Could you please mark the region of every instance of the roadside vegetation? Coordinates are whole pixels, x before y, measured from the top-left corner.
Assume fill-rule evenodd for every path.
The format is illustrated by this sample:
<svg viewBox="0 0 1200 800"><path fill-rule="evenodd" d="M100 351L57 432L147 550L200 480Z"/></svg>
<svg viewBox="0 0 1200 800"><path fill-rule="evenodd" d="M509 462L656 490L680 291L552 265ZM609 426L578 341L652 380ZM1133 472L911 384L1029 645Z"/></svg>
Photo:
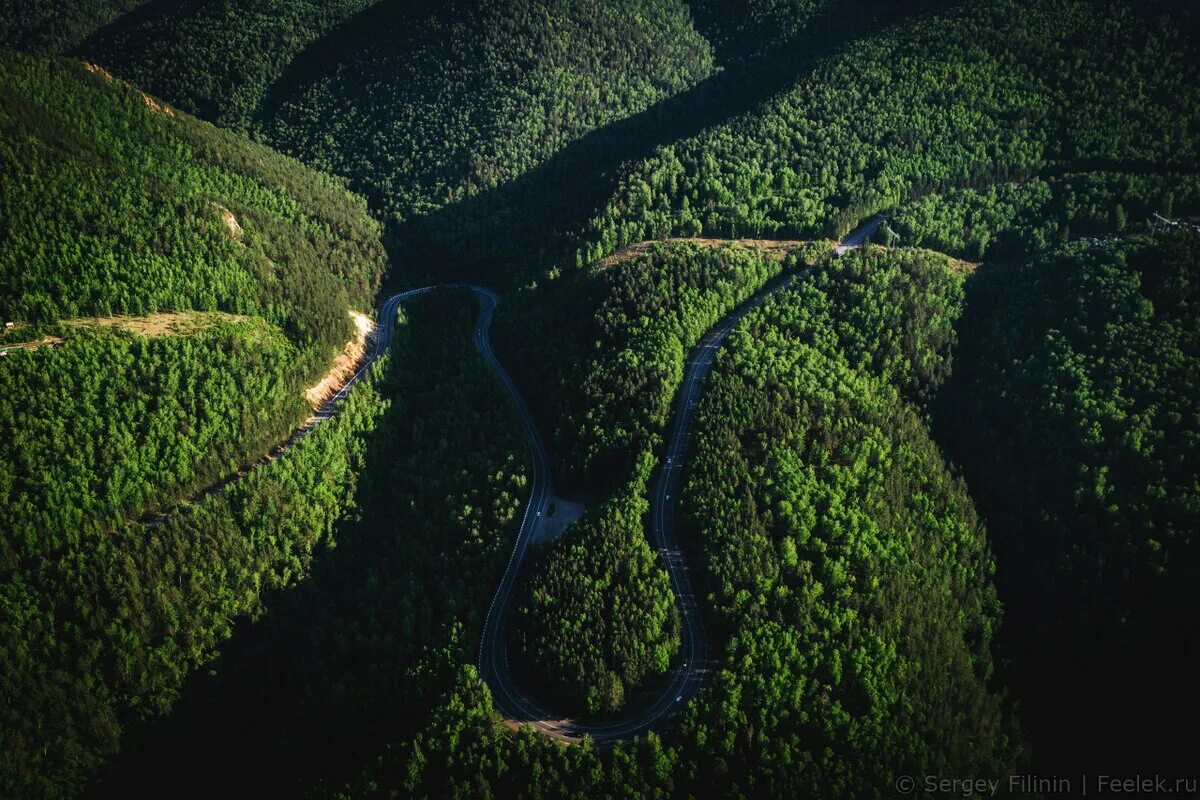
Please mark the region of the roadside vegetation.
<svg viewBox="0 0 1200 800"><path fill-rule="evenodd" d="M100 785L107 794L137 794L145 785L165 785L189 774L189 790L199 794L222 793L235 773L241 792L292 796L352 780L363 766L363 754L392 753L389 742L411 740L446 711L440 709L472 674L484 616L515 539L529 488L528 450L505 392L471 342L478 308L472 293L445 290L406 302L386 364L376 369L372 393L363 397L382 411L364 450L355 503L362 510L337 530L336 549L323 549L303 583L266 597L266 615L256 624L241 624L222 652L220 670L194 681L191 697L175 715L132 731L132 743ZM440 725L430 751L452 746ZM485 716L485 727L496 729L497 746L505 746L499 724Z"/></svg>
<svg viewBox="0 0 1200 800"><path fill-rule="evenodd" d="M953 326L962 309L962 276L948 271L943 260L910 251L854 252L819 265L815 274L772 299L731 334L698 409L697 434L681 502L684 541L692 542L706 590L720 669L688 714L682 733L682 751L695 761L697 786L711 786L716 795L888 795L899 773L1007 775L1021 751L1011 708L992 688L994 635L1000 619L987 536L961 480L952 476L912 400L926 395L948 375L955 340Z"/></svg>
<svg viewBox="0 0 1200 800"><path fill-rule="evenodd" d="M70 797L80 795L89 777L118 751L127 726L170 711L192 671L213 664L218 646L230 636L239 617L261 615L264 594L296 585L310 570L317 548L330 542L335 523L352 508L355 479L363 458L363 438L378 414L381 400L373 385L359 384L334 420L322 424L276 460L156 522L127 521L105 508L140 490L138 469L188 467L186 458L206 442L205 418L185 423L153 414L160 430L176 439L148 441L151 450L125 450L133 442L104 433L120 430L125 417L105 420L54 445L80 444L80 456L43 464L42 507L5 507L5 525L21 550L7 555L0 581L0 781L4 794L16 797ZM118 396L143 375L115 370L125 344L118 339L110 352L84 350L89 357L105 356L102 372L110 395ZM9 492L20 486L10 471L12 452L0 456L0 485ZM3 442L29 443L31 436L6 415ZM192 398L170 394L175 386L159 385L166 415ZM72 361L76 353L66 347L52 356ZM217 379L219 363L206 374L205 388ZM64 523L67 529L62 539L46 541ZM262 438L271 430L254 427L247 434ZM14 568L12 555L31 556ZM93 490L87 480L108 481ZM156 363L142 359L143 371Z"/></svg>
<svg viewBox="0 0 1200 800"><path fill-rule="evenodd" d="M709 328L783 269L796 269L798 259L784 250L761 251L737 244L714 248L680 242L658 245L597 267L587 279L569 278L539 295L525 314L511 315L504 352L536 346L544 356L546 337L552 330L559 349L544 372L563 373L537 396L536 416L556 421L552 443L559 460L560 489L606 499L531 558L516 601L512 629L517 678L522 686L538 686L559 708L592 716L622 710L638 688L669 670L679 645L680 619L668 576L647 538L650 478L661 452L675 396L683 376L687 355ZM595 299L591 318L577 314L589 295ZM530 363L526 354L517 352L514 363Z"/></svg>

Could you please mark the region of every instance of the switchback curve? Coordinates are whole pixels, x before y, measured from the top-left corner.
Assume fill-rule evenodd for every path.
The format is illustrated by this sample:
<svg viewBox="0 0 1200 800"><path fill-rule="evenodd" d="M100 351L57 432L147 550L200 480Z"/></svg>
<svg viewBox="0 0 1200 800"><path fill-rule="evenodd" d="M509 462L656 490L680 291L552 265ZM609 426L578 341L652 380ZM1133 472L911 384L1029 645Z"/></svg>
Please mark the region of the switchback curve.
<svg viewBox="0 0 1200 800"><path fill-rule="evenodd" d="M808 272L807 268L801 272L780 274L710 329L691 353L675 403L664 456L651 482L651 541L667 570L684 625L679 660L655 698L640 709L616 719L597 722L556 716L515 685L509 665L504 632L519 572L553 492L547 452L539 430L520 391L493 351L489 333L499 297L488 288L460 282L423 287L389 297L381 310L382 329L373 354L356 375L329 404L329 412L387 346L398 305L409 298L441 288L471 289L479 298L480 310L473 336L474 344L504 387L514 405L532 457L531 490L514 546L486 615L478 651L477 670L491 690L496 710L513 724L527 724L556 739L572 742L589 738L601 744L629 738L653 729L680 712L682 703L696 694L710 669L708 640L686 563L676 537L676 511L683 461L692 432L694 406L715 362L716 353L734 327L752 310ZM873 216L839 243L838 254L863 245L879 226L883 217Z"/></svg>
<svg viewBox="0 0 1200 800"><path fill-rule="evenodd" d="M507 719L518 724L528 724L546 734L565 741L578 741L588 737L601 744L648 732L674 716L698 690L709 670L709 650L704 625L689 575L687 564L676 538L676 508L683 461L692 430L694 405L715 361L716 352L740 319L795 279L795 274L784 274L771 281L726 316L704 336L691 355L675 403L664 456L651 483L651 541L667 570L684 625L679 661L654 699L643 707L615 720L594 721L557 717L519 689L511 676L503 633L520 566L542 520L548 497L552 494L544 444L520 393L492 352L488 332L495 305L495 296L487 292L475 334L476 345L513 398L533 457L534 473L531 494L514 548L486 618L478 655L478 671L491 690L496 708Z"/></svg>

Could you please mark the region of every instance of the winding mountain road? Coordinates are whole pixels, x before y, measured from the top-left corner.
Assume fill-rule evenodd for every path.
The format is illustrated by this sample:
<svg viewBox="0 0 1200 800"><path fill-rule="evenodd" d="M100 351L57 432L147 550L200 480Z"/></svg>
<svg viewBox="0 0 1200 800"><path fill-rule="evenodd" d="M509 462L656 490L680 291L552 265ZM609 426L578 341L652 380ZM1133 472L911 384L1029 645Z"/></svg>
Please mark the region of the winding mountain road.
<svg viewBox="0 0 1200 800"><path fill-rule="evenodd" d="M527 724L554 738L571 742L589 738L601 744L629 738L656 728L679 712L683 703L695 695L710 669L708 641L686 562L676 536L677 504L684 460L693 428L695 405L715 362L716 353L738 322L777 292L810 273L806 270L778 275L709 330L691 354L674 405L665 454L651 481L651 541L668 573L683 622L680 656L661 689L638 709L620 717L602 721L567 718L553 713L516 685L510 670L504 633L520 568L542 522L553 490L546 447L523 396L493 351L489 331L500 298L491 290L471 284L453 283L419 288L388 297L380 311L380 332L371 355L345 387L320 410L319 419L334 414L337 404L389 345L397 307L407 299L439 289L469 289L477 295L481 306L473 336L475 345L504 387L514 405L532 457L532 487L514 546L486 615L478 652L478 671L491 690L496 710L513 724ZM863 245L883 220L878 216L868 220L839 243L838 254Z"/></svg>
<svg viewBox="0 0 1200 800"><path fill-rule="evenodd" d="M479 673L491 689L497 710L511 722L529 725L560 740L576 741L589 737L599 743L632 737L652 729L675 715L698 690L709 669L709 649L704 626L685 559L676 538L676 510L683 460L692 431L695 404L715 361L716 352L732 330L748 313L795 279L795 273L776 277L707 332L691 355L676 401L667 441L666 460L660 464L651 483L651 539L669 575L683 623L680 660L657 695L638 710L617 719L594 721L566 718L551 713L515 684L509 668L504 632L511 599L522 562L543 518L547 499L552 494L544 444L521 395L493 353L487 333L495 307L495 296L487 292L475 334L475 342L514 400L533 457L534 471L533 488L514 548L486 618L478 656Z"/></svg>

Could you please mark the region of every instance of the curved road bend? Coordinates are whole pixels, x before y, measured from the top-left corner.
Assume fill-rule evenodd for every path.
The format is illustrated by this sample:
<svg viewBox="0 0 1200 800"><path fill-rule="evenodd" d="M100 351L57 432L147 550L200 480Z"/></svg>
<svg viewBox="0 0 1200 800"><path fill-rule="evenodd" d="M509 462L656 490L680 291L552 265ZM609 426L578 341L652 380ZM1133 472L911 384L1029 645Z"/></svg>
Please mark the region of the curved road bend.
<svg viewBox="0 0 1200 800"><path fill-rule="evenodd" d="M492 290L471 284L453 283L419 288L389 297L380 310L381 327L374 350L351 380L322 409L306 429L335 412L337 404L389 345L397 308L404 300L441 288L471 289L480 299L480 311L473 336L475 345L505 388L513 402L533 458L532 492L505 570L486 616L478 654L478 671L491 690L496 709L513 723L526 724L560 740L577 741L587 737L601 743L632 737L652 729L679 712L681 705L697 692L709 669L709 651L707 638L685 560L676 538L677 499L682 476L682 464L692 432L695 404L715 362L716 353L737 323L771 296L809 273L809 269L775 277L708 331L691 354L677 397L667 440L666 461L660 464L651 483L651 537L670 578L683 623L681 657L658 696L643 708L624 717L602 722L564 718L554 715L517 687L510 671L504 635L510 603L521 566L553 492L546 449L540 433L519 390L493 352L489 332L499 298ZM861 246L876 230L884 217L875 215L850 234L839 244L838 253Z"/></svg>
<svg viewBox="0 0 1200 800"><path fill-rule="evenodd" d="M537 730L563 740L576 741L588 736L599 743L626 738L646 732L677 713L683 702L695 695L708 671L709 657L707 638L686 563L676 537L676 511L683 461L692 431L695 404L715 361L716 353L734 327L751 311L794 280L796 274L785 274L773 279L706 333L691 355L676 400L667 442L665 463L660 464L651 483L651 537L670 578L683 623L681 657L659 695L646 706L622 718L603 722L571 719L552 714L516 686L509 668L504 630L519 569L543 515L551 490L544 444L521 395L492 352L488 332L496 303L495 294L473 287L482 296L482 308L475 334L476 344L513 398L534 459L533 489L514 548L486 618L480 645L478 665L480 673L491 689L497 710L512 722L533 725Z"/></svg>

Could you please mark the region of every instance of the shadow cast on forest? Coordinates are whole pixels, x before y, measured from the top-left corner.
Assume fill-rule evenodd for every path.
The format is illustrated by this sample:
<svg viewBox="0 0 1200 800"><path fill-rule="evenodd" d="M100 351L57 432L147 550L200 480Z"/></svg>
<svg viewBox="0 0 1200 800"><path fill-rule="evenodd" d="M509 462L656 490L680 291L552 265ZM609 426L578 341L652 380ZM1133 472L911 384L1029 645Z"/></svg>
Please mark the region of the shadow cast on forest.
<svg viewBox="0 0 1200 800"><path fill-rule="evenodd" d="M502 287L524 285L550 268L573 260L581 231L613 194L622 175L622 166L651 156L657 148L692 137L755 109L809 73L820 58L834 53L847 44L918 9L936 8L948 0L860 0L852 4L834 4L813 20L804 34L761 55L732 62L698 84L641 112L590 131L518 177L447 206L388 227L386 238L395 266L388 288L396 289L436 279L475 280ZM266 124L290 98L303 94L307 85L335 72L364 52L412 34L411 26L438 4L425 0L401 3L385 1L355 16L298 55L268 91L257 117ZM379 190L370 185L353 185L371 199Z"/></svg>
<svg viewBox="0 0 1200 800"><path fill-rule="evenodd" d="M169 715L132 725L123 738L121 753L90 788L89 797L144 796L150 788L174 796L199 797L227 796L233 786L238 796L293 796L313 782L350 780L362 753L376 753L387 743L405 735L421 716L403 691L380 695L369 705L343 703L342 692L359 681L370 685L387 684L376 674L402 665L382 665L361 647L365 630L374 635L375 622L360 592L371 591L381 566L401 580L411 566L398 562L385 537L392 536L394 495L386 484L394 431L409 422L399 404L388 407L369 436L355 503L365 510L361 519L341 521L335 533L336 548L323 543L314 551L311 575L292 588L271 591L263 597L264 614L257 621L239 620L212 667L194 672L185 682L179 701ZM310 632L312 628L336 629L338 641L333 653L318 652ZM398 359L389 359L381 388L392 382L402 368Z"/></svg>

